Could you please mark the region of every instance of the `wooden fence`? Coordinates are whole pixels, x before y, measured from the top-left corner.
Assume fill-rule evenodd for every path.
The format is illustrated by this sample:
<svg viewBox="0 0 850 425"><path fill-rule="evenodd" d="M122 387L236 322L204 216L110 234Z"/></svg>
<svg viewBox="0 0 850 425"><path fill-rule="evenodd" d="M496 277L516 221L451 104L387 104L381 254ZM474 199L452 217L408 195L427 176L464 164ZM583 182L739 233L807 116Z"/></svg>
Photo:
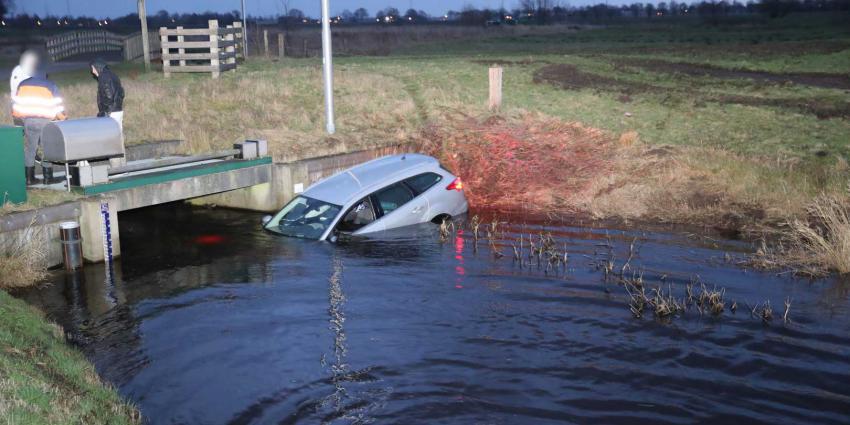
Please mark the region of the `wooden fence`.
<svg viewBox="0 0 850 425"><path fill-rule="evenodd" d="M124 47L124 37L104 30L81 30L64 33L50 37L46 40L46 50L51 60L58 61L73 56L86 53L93 53L115 51L121 51Z"/></svg>
<svg viewBox="0 0 850 425"><path fill-rule="evenodd" d="M220 28L217 20L209 20L209 28L189 29L179 27L172 29L164 27L160 28L160 43L162 51L163 71L166 77L175 72L192 72L211 73L213 78L218 78L221 72L229 70L235 70L237 66L237 58L244 58L244 43L241 23L237 22L225 28Z"/></svg>
<svg viewBox="0 0 850 425"><path fill-rule="evenodd" d="M142 36L142 32L136 32L125 37L123 41L123 56L125 61L132 61L140 59L144 57L144 50ZM158 58L161 50L160 41L160 37L155 33L149 33L149 47L152 58Z"/></svg>

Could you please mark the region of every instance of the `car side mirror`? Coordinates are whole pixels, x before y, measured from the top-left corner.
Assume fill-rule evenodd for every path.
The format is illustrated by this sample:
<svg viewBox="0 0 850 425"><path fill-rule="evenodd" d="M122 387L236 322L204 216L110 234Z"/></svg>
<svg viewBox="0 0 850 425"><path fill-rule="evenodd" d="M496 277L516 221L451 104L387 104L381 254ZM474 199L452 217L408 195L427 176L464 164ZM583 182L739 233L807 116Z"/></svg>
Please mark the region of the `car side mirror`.
<svg viewBox="0 0 850 425"><path fill-rule="evenodd" d="M264 226L268 224L272 219L272 216L268 215L267 215L262 218L262 225Z"/></svg>

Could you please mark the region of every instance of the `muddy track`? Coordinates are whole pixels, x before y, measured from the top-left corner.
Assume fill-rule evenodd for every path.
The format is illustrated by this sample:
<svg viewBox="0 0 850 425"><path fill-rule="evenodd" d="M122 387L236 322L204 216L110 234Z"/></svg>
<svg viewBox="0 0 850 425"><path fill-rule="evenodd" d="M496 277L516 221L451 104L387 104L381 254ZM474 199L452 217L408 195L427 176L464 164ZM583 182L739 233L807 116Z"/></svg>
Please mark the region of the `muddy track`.
<svg viewBox="0 0 850 425"><path fill-rule="evenodd" d="M533 81L538 84L550 84L560 88L569 90L592 89L605 92L620 93L619 99L625 103L631 101L631 96L639 93L666 94L674 94L693 100L697 106L710 102L725 104L733 104L763 107L776 107L814 115L820 119L839 118L850 118L850 102L830 102L819 99L809 98L787 98L783 99L769 98L741 95L709 95L693 89L679 89L660 86L647 83L635 82L587 72L579 70L576 66L565 64L555 64L542 67L535 72Z"/></svg>
<svg viewBox="0 0 850 425"><path fill-rule="evenodd" d="M476 64L485 65L514 66L525 66L541 64L552 64L552 62L545 60L538 60L527 58L528 59L517 60L513 60L495 59L489 60L485 59L473 60L471 62Z"/></svg>
<svg viewBox="0 0 850 425"><path fill-rule="evenodd" d="M736 68L727 68L710 65L684 62L675 62L653 59L616 59L615 64L637 67L650 71L698 77L708 77L722 79L748 79L760 82L765 82L777 84L785 84L789 83L834 89L850 90L850 74L805 72L791 73L777 73Z"/></svg>

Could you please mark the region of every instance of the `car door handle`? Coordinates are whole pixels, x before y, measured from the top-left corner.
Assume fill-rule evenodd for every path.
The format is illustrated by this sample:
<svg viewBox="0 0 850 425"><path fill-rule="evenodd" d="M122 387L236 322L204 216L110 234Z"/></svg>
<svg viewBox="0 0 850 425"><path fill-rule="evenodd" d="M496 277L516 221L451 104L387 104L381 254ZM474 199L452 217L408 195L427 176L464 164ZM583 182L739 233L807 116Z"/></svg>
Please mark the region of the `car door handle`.
<svg viewBox="0 0 850 425"><path fill-rule="evenodd" d="M418 214L422 212L424 208L423 206L417 206L419 207L415 207L411 212L413 214Z"/></svg>

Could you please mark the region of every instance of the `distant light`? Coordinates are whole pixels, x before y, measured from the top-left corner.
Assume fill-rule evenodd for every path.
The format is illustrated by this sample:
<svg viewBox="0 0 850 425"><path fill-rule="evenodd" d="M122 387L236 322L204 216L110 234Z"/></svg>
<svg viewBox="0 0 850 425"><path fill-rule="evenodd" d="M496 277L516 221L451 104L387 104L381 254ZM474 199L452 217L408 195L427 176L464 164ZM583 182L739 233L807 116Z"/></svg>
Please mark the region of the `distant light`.
<svg viewBox="0 0 850 425"><path fill-rule="evenodd" d="M39 19L37 22L37 26L42 26L42 23Z"/></svg>
<svg viewBox="0 0 850 425"><path fill-rule="evenodd" d="M0 20L0 26L6 26L6 24L4 20Z"/></svg>
<svg viewBox="0 0 850 425"><path fill-rule="evenodd" d="M408 20L411 21L414 19L412 17L408 17Z"/></svg>
<svg viewBox="0 0 850 425"><path fill-rule="evenodd" d="M307 23L308 22L307 19L303 19L302 21L303 23Z"/></svg>

